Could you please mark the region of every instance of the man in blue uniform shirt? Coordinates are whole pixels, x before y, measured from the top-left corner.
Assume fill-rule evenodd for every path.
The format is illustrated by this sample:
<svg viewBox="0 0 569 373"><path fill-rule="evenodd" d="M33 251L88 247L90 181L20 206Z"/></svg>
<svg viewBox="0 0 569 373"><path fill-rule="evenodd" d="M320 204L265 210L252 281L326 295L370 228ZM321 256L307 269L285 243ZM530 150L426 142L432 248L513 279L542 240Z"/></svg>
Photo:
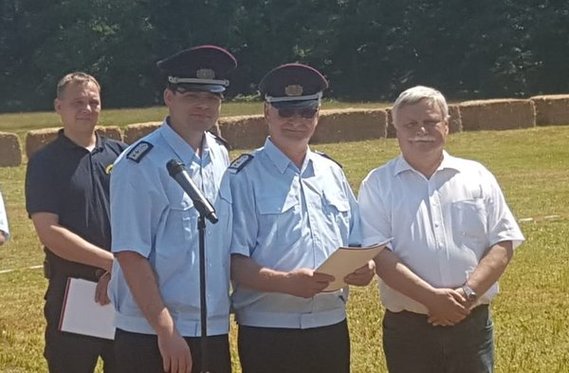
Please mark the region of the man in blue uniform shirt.
<svg viewBox="0 0 569 373"><path fill-rule="evenodd" d="M210 356L209 371L217 373L231 372L228 342L229 319L229 235L231 230L229 204L223 201L229 193L219 189L222 176L229 163L228 152L220 140L206 131L214 126L219 116L222 94L229 83L227 77L236 66L236 60L228 51L215 46L201 46L185 50L159 62L158 66L167 77L169 83L164 91L164 100L169 110L169 115L160 128L131 146L115 164L111 186L111 201L113 242L111 248L121 266L113 266L113 279L111 283L111 299L117 311L115 344L120 372L200 372L200 337L199 261L197 220L198 213L189 197L169 174L166 165L172 158L183 163L195 183L215 206L220 222L207 226L206 247L208 348Z"/></svg>
<svg viewBox="0 0 569 373"><path fill-rule="evenodd" d="M225 181L230 183L233 220L231 272L234 283L233 302L239 327L238 347L243 372L349 372L350 347L345 308L349 289L321 293L334 277L313 271L340 246L360 245L358 206L352 191L340 166L329 158L311 151L308 144L317 126L322 92L329 84L317 70L303 64L287 64L274 69L265 76L260 84L260 90L265 99L264 112L270 134L263 147L234 161L227 172ZM371 262L345 278L349 284L367 285L373 277L375 265Z"/></svg>
<svg viewBox="0 0 569 373"><path fill-rule="evenodd" d="M99 355L104 360L104 372L115 372L115 365L112 341L59 331L60 318L68 277L97 281L96 301L101 304L108 304L107 288L113 257L110 252L111 234L109 219L109 198L110 168L118 156L127 146L123 143L100 136L94 131L101 109L100 84L90 75L76 71L65 76L58 82L55 109L64 124L57 138L32 156L27 166L26 183L26 207L39 238L45 247L46 258L44 264L45 275L49 280L44 311L47 323L45 335L45 348L44 353L50 372L94 372Z"/></svg>

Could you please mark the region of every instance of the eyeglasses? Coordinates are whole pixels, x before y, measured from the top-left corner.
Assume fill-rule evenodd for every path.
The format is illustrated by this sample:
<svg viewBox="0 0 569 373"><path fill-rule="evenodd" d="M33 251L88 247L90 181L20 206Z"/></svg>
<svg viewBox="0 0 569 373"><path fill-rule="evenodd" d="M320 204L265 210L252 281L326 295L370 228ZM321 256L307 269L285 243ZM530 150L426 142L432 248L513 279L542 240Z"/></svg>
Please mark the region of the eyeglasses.
<svg viewBox="0 0 569 373"><path fill-rule="evenodd" d="M402 127L408 130L416 130L420 128L421 127L423 127L428 130L433 129L437 127L444 122L441 120L426 120L428 121L416 122L410 122L406 123L401 126Z"/></svg>
<svg viewBox="0 0 569 373"><path fill-rule="evenodd" d="M298 115L303 118L305 119L309 119L314 118L314 117L318 111L318 108L299 108L286 107L282 108L278 108L278 113L281 118L290 118L294 116L294 115Z"/></svg>

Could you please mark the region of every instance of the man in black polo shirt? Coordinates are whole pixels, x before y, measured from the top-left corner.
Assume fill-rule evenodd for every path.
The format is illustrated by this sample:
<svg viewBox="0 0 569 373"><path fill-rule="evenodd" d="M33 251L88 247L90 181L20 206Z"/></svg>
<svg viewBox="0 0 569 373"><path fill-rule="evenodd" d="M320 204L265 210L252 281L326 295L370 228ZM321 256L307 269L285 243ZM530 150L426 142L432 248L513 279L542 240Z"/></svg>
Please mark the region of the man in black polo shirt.
<svg viewBox="0 0 569 373"><path fill-rule="evenodd" d="M110 251L111 238L109 216L109 187L111 166L117 157L127 146L123 143L102 137L94 132L101 108L99 83L92 76L78 72L65 75L58 84L54 108L61 118L63 126L56 139L35 154L28 163L26 179L26 206L40 240L45 247L45 273L50 282L45 297L46 302L44 312L47 322L44 353L50 372L93 372L99 356L104 360L105 372L113 372L115 366L112 342L108 340L62 332L58 328L67 277L75 277L98 282L95 298L102 305L109 303L107 289L113 257Z"/></svg>

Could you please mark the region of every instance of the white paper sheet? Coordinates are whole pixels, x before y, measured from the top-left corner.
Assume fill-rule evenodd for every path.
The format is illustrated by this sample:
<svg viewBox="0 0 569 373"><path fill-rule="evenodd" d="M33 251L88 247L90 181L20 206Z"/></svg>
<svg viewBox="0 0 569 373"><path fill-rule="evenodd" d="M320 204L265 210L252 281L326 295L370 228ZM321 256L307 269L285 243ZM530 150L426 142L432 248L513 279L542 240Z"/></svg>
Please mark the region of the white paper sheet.
<svg viewBox="0 0 569 373"><path fill-rule="evenodd" d="M59 327L60 331L68 332L114 340L115 330L114 322L115 312L111 303L103 306L95 302L95 295L96 283L82 279L73 278L69 278L67 284L66 293Z"/></svg>
<svg viewBox="0 0 569 373"><path fill-rule="evenodd" d="M328 292L337 290L348 285L344 281L344 277L361 267L380 253L384 249L386 244L392 240L391 239L368 247L340 247L315 270L316 272L325 273L334 276L335 278L324 291Z"/></svg>

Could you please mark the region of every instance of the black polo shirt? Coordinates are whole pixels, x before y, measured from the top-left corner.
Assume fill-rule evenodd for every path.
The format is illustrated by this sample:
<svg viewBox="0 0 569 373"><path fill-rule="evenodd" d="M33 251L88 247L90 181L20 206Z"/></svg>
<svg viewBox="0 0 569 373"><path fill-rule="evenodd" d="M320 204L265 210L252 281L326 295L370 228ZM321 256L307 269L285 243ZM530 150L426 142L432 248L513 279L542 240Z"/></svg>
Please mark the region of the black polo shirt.
<svg viewBox="0 0 569 373"><path fill-rule="evenodd" d="M40 212L46 212L58 215L59 224L91 243L110 251L111 239L109 198L110 168L120 153L126 148L126 144L97 135L96 146L91 152L76 144L64 135L63 130L59 130L57 139L47 145L32 156L28 163L26 178L26 207L29 215ZM46 257L52 276L71 276L92 279L97 268L65 260L46 248Z"/></svg>

